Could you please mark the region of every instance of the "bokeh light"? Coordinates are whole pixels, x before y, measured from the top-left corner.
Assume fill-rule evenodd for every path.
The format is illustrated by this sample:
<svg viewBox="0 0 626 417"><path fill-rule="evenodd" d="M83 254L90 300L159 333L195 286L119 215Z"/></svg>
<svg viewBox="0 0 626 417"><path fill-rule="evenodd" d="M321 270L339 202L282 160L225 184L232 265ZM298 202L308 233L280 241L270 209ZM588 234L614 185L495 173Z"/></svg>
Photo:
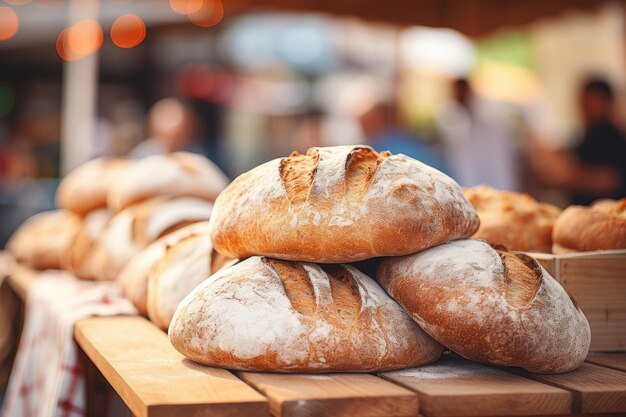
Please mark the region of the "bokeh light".
<svg viewBox="0 0 626 417"><path fill-rule="evenodd" d="M0 41L8 40L15 36L18 31L19 27L19 20L17 15L13 9L9 7L4 6L0 8Z"/></svg>
<svg viewBox="0 0 626 417"><path fill-rule="evenodd" d="M132 48L140 44L145 39L146 33L146 27L143 21L139 16L132 14L127 14L119 17L113 22L110 33L111 39L115 45L121 48Z"/></svg>
<svg viewBox="0 0 626 417"><path fill-rule="evenodd" d="M216 25L224 18L224 9L221 0L203 0L200 9L192 13L188 13L188 17L191 22L197 26L208 28Z"/></svg>
<svg viewBox="0 0 626 417"><path fill-rule="evenodd" d="M178 13L187 15L199 11L202 7L205 0L170 0L170 5L173 10Z"/></svg>
<svg viewBox="0 0 626 417"><path fill-rule="evenodd" d="M104 35L101 27L98 22L92 19L84 19L64 30L58 35L56 46L57 51L61 58L67 61L75 61L97 51L102 46Z"/></svg>

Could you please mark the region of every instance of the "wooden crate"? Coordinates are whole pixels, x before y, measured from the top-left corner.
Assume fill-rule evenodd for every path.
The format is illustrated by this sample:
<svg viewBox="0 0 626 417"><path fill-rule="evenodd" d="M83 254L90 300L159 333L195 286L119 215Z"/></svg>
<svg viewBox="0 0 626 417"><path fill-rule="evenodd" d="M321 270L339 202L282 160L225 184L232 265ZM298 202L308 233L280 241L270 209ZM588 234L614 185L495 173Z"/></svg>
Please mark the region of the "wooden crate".
<svg viewBox="0 0 626 417"><path fill-rule="evenodd" d="M576 300L587 317L592 330L591 351L626 351L626 250L613 250L576 253L561 255L528 253L540 262L545 269L553 275Z"/></svg>

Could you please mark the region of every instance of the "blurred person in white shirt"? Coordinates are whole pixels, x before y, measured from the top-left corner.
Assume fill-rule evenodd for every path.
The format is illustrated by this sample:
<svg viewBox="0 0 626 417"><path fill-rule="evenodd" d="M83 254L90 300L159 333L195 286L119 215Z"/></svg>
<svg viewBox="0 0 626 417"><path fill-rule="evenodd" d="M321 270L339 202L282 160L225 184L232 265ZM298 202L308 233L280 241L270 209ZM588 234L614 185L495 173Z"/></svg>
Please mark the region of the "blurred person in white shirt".
<svg viewBox="0 0 626 417"><path fill-rule="evenodd" d="M445 157L455 179L464 187L470 187L482 184L488 184L495 188L514 191L519 191L518 164L518 159L515 133L503 116L492 109L487 102L478 98L473 92L469 83L466 79L457 79L452 83L453 101L440 115L437 121L439 132L445 148Z"/></svg>

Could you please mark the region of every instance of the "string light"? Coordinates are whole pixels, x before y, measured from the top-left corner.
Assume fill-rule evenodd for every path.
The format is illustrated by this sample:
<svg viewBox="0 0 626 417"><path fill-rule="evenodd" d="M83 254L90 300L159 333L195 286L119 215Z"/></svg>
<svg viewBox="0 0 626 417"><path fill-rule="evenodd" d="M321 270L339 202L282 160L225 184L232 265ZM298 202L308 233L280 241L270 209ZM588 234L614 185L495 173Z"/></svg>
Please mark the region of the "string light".
<svg viewBox="0 0 626 417"><path fill-rule="evenodd" d="M221 0L203 0L202 3L201 8L195 12L188 14L188 17L191 22L197 26L207 28L217 25L224 17L224 9Z"/></svg>
<svg viewBox="0 0 626 417"><path fill-rule="evenodd" d="M3 6L0 9L0 41L4 41L10 39L16 35L18 31L19 27L19 20L17 15L13 9L9 7Z"/></svg>
<svg viewBox="0 0 626 417"><path fill-rule="evenodd" d="M111 39L115 45L121 48L132 48L140 44L145 39L146 33L146 27L143 21L139 16L132 14L128 14L118 17L113 23L110 33Z"/></svg>
<svg viewBox="0 0 626 417"><path fill-rule="evenodd" d="M84 19L64 30L60 33L57 39L56 46L57 51L61 58L67 61L75 61L97 51L102 45L104 36L101 26L96 20L90 19Z"/></svg>

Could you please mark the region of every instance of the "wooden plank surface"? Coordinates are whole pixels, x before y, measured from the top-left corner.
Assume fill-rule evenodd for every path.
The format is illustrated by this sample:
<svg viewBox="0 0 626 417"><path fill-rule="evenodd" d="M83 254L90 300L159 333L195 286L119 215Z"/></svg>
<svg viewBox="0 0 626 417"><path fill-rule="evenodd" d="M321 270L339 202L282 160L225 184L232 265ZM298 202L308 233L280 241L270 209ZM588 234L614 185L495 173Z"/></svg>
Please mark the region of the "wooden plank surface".
<svg viewBox="0 0 626 417"><path fill-rule="evenodd" d="M564 287L576 300L589 321L592 331L591 351L607 351L626 350L626 253L583 258L570 257L558 259L559 281Z"/></svg>
<svg viewBox="0 0 626 417"><path fill-rule="evenodd" d="M502 370L472 362L453 356L441 358L437 363L423 367L379 374L384 378L406 387L418 393L420 404L420 413L425 416L494 416L549 415L570 414L572 404L572 395L567 391L512 374Z"/></svg>
<svg viewBox="0 0 626 417"><path fill-rule="evenodd" d="M616 370L588 363L584 363L581 367L574 371L565 374L549 375L539 375L522 372L520 374L532 379L571 391L574 395L573 402L573 412L586 414L593 413L626 413L626 372Z"/></svg>
<svg viewBox="0 0 626 417"><path fill-rule="evenodd" d="M260 417L269 415L267 400L259 393L228 371L196 364L186 359L172 347L165 333L144 318L134 317L97 317L80 320L75 325L75 338L83 350L137 417L194 416L241 416Z"/></svg>
<svg viewBox="0 0 626 417"><path fill-rule="evenodd" d="M271 414L276 417L412 417L418 416L418 397L408 390L370 374L321 374L317 375L281 374L243 372L238 374L242 379L253 386L268 397Z"/></svg>
<svg viewBox="0 0 626 417"><path fill-rule="evenodd" d="M626 371L626 353L613 352L615 353L591 354L587 356L586 361L592 363L606 367L612 368L617 370Z"/></svg>

